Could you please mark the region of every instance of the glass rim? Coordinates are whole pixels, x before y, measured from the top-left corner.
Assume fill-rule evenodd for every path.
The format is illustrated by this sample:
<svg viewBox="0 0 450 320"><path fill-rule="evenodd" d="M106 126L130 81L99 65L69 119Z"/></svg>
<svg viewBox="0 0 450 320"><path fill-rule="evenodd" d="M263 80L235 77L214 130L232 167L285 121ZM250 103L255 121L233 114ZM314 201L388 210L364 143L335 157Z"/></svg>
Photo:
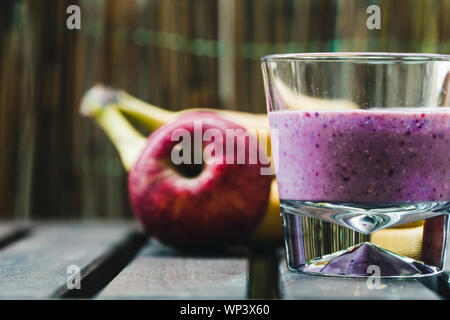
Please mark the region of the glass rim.
<svg viewBox="0 0 450 320"><path fill-rule="evenodd" d="M372 62L377 61L381 62L383 61L390 62L394 61L401 62L437 62L441 61L446 62L450 62L450 55L440 54L414 53L400 53L378 52L318 52L314 53L298 53L276 54L268 55L261 57L261 62L268 62L272 61L276 62L289 61L336 61L353 61Z"/></svg>

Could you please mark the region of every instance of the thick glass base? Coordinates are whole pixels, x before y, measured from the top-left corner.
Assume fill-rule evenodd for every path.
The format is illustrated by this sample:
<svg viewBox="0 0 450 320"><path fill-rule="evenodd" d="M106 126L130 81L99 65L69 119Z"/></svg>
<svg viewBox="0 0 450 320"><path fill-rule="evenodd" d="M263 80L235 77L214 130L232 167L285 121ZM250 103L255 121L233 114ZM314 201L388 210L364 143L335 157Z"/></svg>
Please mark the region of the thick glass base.
<svg viewBox="0 0 450 320"><path fill-rule="evenodd" d="M445 202L378 206L346 204L320 203L282 200L281 205L283 220L288 267L292 270L321 275L352 277L367 277L376 273L382 277L419 277L432 275L442 272L447 239L449 203Z"/></svg>

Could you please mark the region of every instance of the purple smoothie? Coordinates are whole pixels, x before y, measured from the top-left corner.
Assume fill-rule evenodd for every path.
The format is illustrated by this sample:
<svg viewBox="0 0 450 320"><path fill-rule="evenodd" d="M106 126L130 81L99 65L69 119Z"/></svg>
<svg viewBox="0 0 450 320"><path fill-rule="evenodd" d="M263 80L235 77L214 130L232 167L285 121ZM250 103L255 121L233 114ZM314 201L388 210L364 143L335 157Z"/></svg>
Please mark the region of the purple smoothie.
<svg viewBox="0 0 450 320"><path fill-rule="evenodd" d="M268 113L271 129L279 129L279 139L272 139L272 148L278 148L277 170L276 175L281 200L319 201L361 203L392 203L446 201L450 201L450 111L433 109L418 111L411 109L382 109L374 110L305 112L303 111L280 111Z"/></svg>

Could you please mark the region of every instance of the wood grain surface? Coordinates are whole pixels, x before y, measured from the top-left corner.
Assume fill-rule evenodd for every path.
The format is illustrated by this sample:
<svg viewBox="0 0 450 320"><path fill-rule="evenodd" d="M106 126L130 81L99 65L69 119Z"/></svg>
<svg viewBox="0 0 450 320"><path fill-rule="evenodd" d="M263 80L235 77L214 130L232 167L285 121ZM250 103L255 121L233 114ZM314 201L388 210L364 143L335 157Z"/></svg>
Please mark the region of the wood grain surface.
<svg viewBox="0 0 450 320"><path fill-rule="evenodd" d="M117 299L246 299L250 298L313 299L433 299L450 298L449 280L450 266L450 254L446 255L446 272L438 276L407 280L381 279L381 289L369 289L366 279L348 279L315 276L288 271L283 250L277 247L260 250L253 248L234 248L222 253L216 252L205 254L188 254L173 250L142 234L133 223L91 223L37 224L32 227L1 223L0 226L0 254L0 299L80 298ZM69 276L66 268L72 264L80 267L81 290L69 290L65 284Z"/></svg>
<svg viewBox="0 0 450 320"><path fill-rule="evenodd" d="M4 223L0 223L0 249L5 247L18 240L24 237L28 234L31 229L31 225L27 223L14 223L10 222L8 223L2 222Z"/></svg>
<svg viewBox="0 0 450 320"><path fill-rule="evenodd" d="M98 299L247 299L248 263L245 254L241 256L235 254L231 255L197 256L183 255L163 246L156 241L152 241L143 248L133 262L129 265L99 294Z"/></svg>
<svg viewBox="0 0 450 320"><path fill-rule="evenodd" d="M135 226L128 224L105 224L88 223L84 224L55 224L36 226L28 237L15 242L0 250L0 299L32 299L53 297L55 291L65 286L68 277L67 268L71 265L79 266L81 273L92 264L119 245L135 230Z"/></svg>

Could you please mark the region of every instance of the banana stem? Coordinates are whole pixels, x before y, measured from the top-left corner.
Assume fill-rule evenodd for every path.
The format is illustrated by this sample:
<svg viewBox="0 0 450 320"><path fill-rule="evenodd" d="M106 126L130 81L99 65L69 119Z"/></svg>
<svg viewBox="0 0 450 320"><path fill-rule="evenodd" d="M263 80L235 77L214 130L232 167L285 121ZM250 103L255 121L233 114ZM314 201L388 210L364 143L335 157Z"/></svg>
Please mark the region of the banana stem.
<svg viewBox="0 0 450 320"><path fill-rule="evenodd" d="M82 114L93 119L102 128L116 148L120 156L122 163L128 172L134 164L146 145L146 138L136 130L119 110L116 104L116 93L100 85L88 91L83 99L80 110Z"/></svg>

